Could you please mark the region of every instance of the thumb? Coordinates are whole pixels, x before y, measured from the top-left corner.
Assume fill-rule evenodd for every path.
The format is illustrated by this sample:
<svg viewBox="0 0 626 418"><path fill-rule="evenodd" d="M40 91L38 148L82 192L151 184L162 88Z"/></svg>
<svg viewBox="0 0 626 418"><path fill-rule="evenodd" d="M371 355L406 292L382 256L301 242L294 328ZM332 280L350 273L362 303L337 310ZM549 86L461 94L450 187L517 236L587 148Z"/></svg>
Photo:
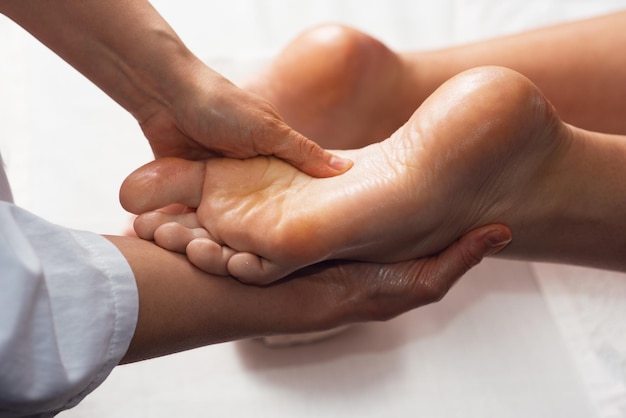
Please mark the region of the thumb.
<svg viewBox="0 0 626 418"><path fill-rule="evenodd" d="M504 248L511 240L511 231L505 225L488 225L473 230L435 256L394 264L384 264L376 271L367 271L361 278L361 287L368 288L369 303L365 304L366 319L386 320L413 309L441 300L456 282L468 271L481 262L484 257L494 254Z"/></svg>
<svg viewBox="0 0 626 418"><path fill-rule="evenodd" d="M454 284L467 272L481 262L483 258L496 253L503 249L512 239L512 234L508 227L498 224L483 226L469 232L438 255L430 258L422 265L413 277L413 289L419 296L420 306L441 300Z"/></svg>
<svg viewBox="0 0 626 418"><path fill-rule="evenodd" d="M336 155L324 149L317 144L296 131L285 125L287 132L283 137L272 136L272 138L279 138L265 141L264 154L269 155L273 155L286 161L301 171L313 177L329 177L341 174L348 170L353 165L352 161Z"/></svg>

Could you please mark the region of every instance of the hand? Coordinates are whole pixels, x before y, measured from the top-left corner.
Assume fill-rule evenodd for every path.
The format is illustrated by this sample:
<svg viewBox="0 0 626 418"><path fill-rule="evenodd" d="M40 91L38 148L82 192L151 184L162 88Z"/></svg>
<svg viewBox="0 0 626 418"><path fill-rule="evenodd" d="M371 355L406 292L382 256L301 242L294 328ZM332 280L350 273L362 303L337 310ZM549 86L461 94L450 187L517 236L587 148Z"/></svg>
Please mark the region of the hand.
<svg viewBox="0 0 626 418"><path fill-rule="evenodd" d="M333 261L313 266L295 273L283 281L264 287L250 286L229 278L210 276L191 266L181 255L166 251L146 241L125 237L108 237L127 258L135 274L140 296L139 319L134 336L128 351L122 362L126 363L164 355L205 345L246 338L325 330L356 322L387 320L412 309L440 300L461 276L487 256L500 251L512 239L509 228L499 225L492 225L479 228L469 233L436 256L395 264L375 264Z"/></svg>
<svg viewBox="0 0 626 418"><path fill-rule="evenodd" d="M24 0L17 2L0 2L0 12L14 20L92 81L136 118L148 138L156 156L176 156L195 159L218 155L245 158L258 155L274 155L289 162L297 168L315 177L326 177L342 173L350 167L350 162L333 156L289 127L268 102L238 88L208 67L192 53L148 1L85 2L78 0L66 0L61 8L57 3L41 3L35 0Z"/></svg>
<svg viewBox="0 0 626 418"><path fill-rule="evenodd" d="M259 155L273 155L286 161L302 171L316 177L326 177L339 174L351 167L351 161L333 155L288 126L269 102L262 98L239 88L201 64L196 73L200 73L193 84L176 96L176 102L170 107L157 106L139 123L148 140L156 157L176 156L191 159L199 159L218 155L236 158L247 158Z"/></svg>
<svg viewBox="0 0 626 418"><path fill-rule="evenodd" d="M293 312L288 319L290 329L280 330L287 333L317 330L320 324L303 326L311 318L322 319L322 330L357 322L389 320L403 313L425 305L440 301L458 280L485 257L496 254L511 242L512 236L509 227L494 224L481 227L471 231L437 255L399 263L385 264L337 261L327 262L309 267L293 274L284 282L279 282L267 288L276 290L276 299L274 303L277 308L293 304ZM304 289L300 292L303 297L294 298L294 289Z"/></svg>

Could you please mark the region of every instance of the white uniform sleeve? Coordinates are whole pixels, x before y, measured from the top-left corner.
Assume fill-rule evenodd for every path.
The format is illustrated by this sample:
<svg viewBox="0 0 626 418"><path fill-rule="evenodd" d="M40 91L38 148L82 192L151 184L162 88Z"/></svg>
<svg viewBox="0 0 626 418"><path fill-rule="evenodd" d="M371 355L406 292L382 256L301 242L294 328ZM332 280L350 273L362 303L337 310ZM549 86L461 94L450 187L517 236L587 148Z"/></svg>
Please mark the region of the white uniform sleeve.
<svg viewBox="0 0 626 418"><path fill-rule="evenodd" d="M136 326L138 306L137 290L132 271L121 253L107 240L96 234L72 230L54 225L8 202L0 201L0 417L52 416L60 411L74 406L104 381L126 352Z"/></svg>

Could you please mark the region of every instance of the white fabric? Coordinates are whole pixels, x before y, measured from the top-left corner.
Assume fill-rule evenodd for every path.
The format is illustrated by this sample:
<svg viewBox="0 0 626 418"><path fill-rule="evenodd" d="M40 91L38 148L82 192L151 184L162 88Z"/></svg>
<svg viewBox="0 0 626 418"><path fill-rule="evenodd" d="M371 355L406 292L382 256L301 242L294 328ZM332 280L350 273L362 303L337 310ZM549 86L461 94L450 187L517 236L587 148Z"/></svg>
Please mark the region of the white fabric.
<svg viewBox="0 0 626 418"><path fill-rule="evenodd" d="M593 402L597 407L599 416L609 418L626 418L626 327L624 319L626 315L626 274L574 266L567 266L542 263L535 263L533 267L541 287L547 296L548 305L563 336L568 343L576 365L584 374L584 381Z"/></svg>
<svg viewBox="0 0 626 418"><path fill-rule="evenodd" d="M60 415L64 417L266 417L455 417L473 418L562 417L609 418L626 416L618 407L625 398L626 358L617 337L626 335L626 321L619 305L621 275L597 282L598 271L489 260L464 278L442 302L407 314L388 323L363 325L318 345L273 351L254 341L218 345L114 369L108 380L78 406ZM134 120L76 72L18 28L0 18L0 148L4 150L15 198L20 205L53 222L74 228L114 233L124 228L128 218L117 203L118 186L126 175L151 157L149 150ZM303 29L324 22L342 22L370 33L398 50L437 48L626 8L626 0L452 0L430 1L400 0L153 0L154 4L191 48L217 70L236 80L252 72ZM609 303L598 296L585 298L592 283L598 287L593 295L612 294ZM572 285L588 284L584 290L568 288Z"/></svg>
<svg viewBox="0 0 626 418"><path fill-rule="evenodd" d="M12 204L4 170L0 170L0 306L0 417L51 416L56 412L74 406L103 382L125 353L135 328L138 308L137 292L133 275L126 261L111 243L97 234L72 230L54 225Z"/></svg>
<svg viewBox="0 0 626 418"><path fill-rule="evenodd" d="M6 173L3 160L0 154L0 201L13 202L13 198L11 190Z"/></svg>

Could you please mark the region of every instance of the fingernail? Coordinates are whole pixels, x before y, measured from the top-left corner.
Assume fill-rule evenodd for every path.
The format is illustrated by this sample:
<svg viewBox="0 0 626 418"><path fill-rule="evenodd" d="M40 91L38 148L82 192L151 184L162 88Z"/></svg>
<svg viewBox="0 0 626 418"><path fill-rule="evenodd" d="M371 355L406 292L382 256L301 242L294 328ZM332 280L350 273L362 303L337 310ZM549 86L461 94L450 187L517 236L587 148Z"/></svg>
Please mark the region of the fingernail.
<svg viewBox="0 0 626 418"><path fill-rule="evenodd" d="M499 230L495 230L488 233L485 237L485 241L490 247L485 256L493 255L501 250L512 241L511 236L506 234Z"/></svg>
<svg viewBox="0 0 626 418"><path fill-rule="evenodd" d="M341 172L346 171L351 167L352 167L353 163L351 160L343 158L336 156L332 156L329 162L330 167L336 170Z"/></svg>

